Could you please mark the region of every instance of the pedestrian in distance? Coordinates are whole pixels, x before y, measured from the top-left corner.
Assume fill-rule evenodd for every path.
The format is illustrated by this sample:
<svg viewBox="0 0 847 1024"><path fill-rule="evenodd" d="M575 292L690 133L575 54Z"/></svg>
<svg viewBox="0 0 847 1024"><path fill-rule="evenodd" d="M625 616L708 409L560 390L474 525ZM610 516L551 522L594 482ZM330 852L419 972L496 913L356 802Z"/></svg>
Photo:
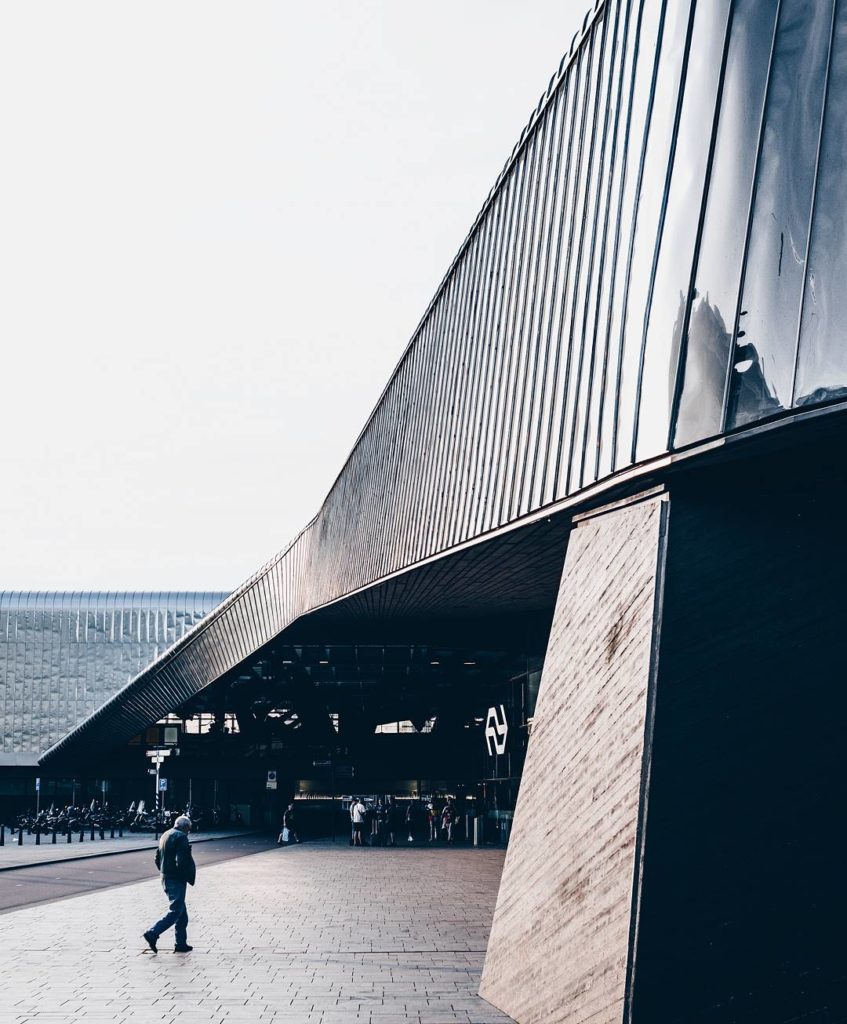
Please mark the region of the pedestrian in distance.
<svg viewBox="0 0 847 1024"><path fill-rule="evenodd" d="M162 835L155 857L155 863L161 874L162 885L170 903L168 913L144 933L143 937L153 952L157 953L157 942L162 933L171 927L175 926L175 941L174 952L183 953L191 952L193 947L187 944L187 934L188 916L186 906L186 885L195 885L196 869L188 837L192 824L190 818L182 814L176 820L173 827Z"/></svg>
<svg viewBox="0 0 847 1024"><path fill-rule="evenodd" d="M380 816L381 800L378 805L371 803L367 808L367 819L370 823L370 832L369 845L373 847L378 843L380 824Z"/></svg>
<svg viewBox="0 0 847 1024"><path fill-rule="evenodd" d="M365 806L359 798L355 798L351 805L350 813L353 832L353 845L363 847L363 832L367 811Z"/></svg>
<svg viewBox="0 0 847 1024"><path fill-rule="evenodd" d="M441 823L447 842L452 845L453 843L453 830L455 822L455 813L451 798L448 797L441 814Z"/></svg>
<svg viewBox="0 0 847 1024"><path fill-rule="evenodd" d="M405 822L408 835L408 843L414 842L414 834L416 830L417 818L417 811L415 802L410 800L407 807L405 817Z"/></svg>
<svg viewBox="0 0 847 1024"><path fill-rule="evenodd" d="M439 821L440 817L434 799L427 804L427 817L429 832L429 841L434 842L438 840Z"/></svg>
<svg viewBox="0 0 847 1024"><path fill-rule="evenodd" d="M290 803L284 813L281 832L278 839L278 845L294 842L299 844L300 841L295 828L295 811L294 804Z"/></svg>
<svg viewBox="0 0 847 1024"><path fill-rule="evenodd" d="M388 839L387 845L394 847L396 845L396 839L401 829L402 817L401 809L393 795L388 798L388 802L386 812Z"/></svg>
<svg viewBox="0 0 847 1024"><path fill-rule="evenodd" d="M386 844L387 822L387 808L382 799L379 799L373 811L374 819L374 829L371 838L371 846L382 846Z"/></svg>

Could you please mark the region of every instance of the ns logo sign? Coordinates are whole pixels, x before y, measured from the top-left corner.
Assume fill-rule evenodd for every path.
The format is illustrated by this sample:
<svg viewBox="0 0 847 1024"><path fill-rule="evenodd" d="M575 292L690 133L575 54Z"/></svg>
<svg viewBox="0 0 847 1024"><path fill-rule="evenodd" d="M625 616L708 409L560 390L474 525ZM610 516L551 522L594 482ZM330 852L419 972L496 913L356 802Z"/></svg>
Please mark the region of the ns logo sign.
<svg viewBox="0 0 847 1024"><path fill-rule="evenodd" d="M505 753L508 730L505 707L501 705L489 708L487 714L485 730L485 737L489 756L501 755Z"/></svg>

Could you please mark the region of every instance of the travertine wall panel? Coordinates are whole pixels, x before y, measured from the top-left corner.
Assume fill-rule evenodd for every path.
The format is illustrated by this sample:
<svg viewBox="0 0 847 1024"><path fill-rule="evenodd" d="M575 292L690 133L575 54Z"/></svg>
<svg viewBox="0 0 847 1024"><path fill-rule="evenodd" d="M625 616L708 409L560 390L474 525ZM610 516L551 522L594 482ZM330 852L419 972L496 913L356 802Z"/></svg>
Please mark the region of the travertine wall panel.
<svg viewBox="0 0 847 1024"><path fill-rule="evenodd" d="M665 498L654 497L637 504L614 509L580 524L570 538L519 799L483 973L481 995L523 1024L623 1022L645 738L649 731L648 692L656 627L657 581L663 556Z"/></svg>

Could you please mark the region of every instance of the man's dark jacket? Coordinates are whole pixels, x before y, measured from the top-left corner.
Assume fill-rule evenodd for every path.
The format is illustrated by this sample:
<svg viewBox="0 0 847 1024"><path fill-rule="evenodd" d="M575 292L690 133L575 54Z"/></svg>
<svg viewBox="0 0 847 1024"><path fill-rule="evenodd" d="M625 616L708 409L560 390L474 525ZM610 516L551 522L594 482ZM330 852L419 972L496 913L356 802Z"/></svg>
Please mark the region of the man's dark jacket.
<svg viewBox="0 0 847 1024"><path fill-rule="evenodd" d="M163 834L156 852L155 861L157 867L165 878L173 879L194 885L196 877L196 868L187 834L179 829L173 828Z"/></svg>

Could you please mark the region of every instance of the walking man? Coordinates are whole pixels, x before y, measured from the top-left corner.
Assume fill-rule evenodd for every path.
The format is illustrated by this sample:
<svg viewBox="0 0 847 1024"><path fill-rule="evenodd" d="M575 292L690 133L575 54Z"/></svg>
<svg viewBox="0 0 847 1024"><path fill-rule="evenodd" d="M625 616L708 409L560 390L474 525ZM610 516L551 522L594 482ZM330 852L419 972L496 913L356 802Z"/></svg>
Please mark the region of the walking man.
<svg viewBox="0 0 847 1024"><path fill-rule="evenodd" d="M278 838L278 845L293 843L301 843L296 831L295 820L295 808L293 803L290 803L285 811L283 816L282 829Z"/></svg>
<svg viewBox="0 0 847 1024"><path fill-rule="evenodd" d="M182 815L176 819L173 827L162 835L155 857L155 863L161 874L162 885L170 904L168 913L142 935L152 951L157 953L157 942L162 933L175 925L175 953L190 953L193 947L187 944L187 934L188 916L186 908L186 884L195 884L196 870L188 837L192 824L189 817Z"/></svg>

